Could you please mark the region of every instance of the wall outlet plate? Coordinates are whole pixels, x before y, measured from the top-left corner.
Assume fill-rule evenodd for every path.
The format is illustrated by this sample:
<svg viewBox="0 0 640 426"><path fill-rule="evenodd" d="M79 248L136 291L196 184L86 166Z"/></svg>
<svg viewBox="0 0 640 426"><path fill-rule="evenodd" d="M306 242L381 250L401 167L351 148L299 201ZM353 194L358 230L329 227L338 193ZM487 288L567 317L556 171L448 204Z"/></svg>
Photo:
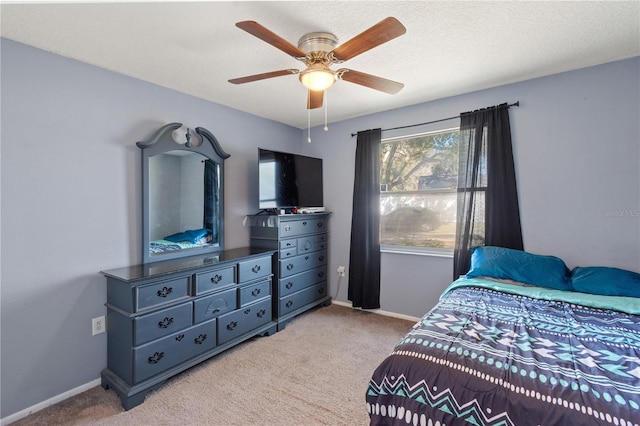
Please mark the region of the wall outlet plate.
<svg viewBox="0 0 640 426"><path fill-rule="evenodd" d="M97 317L92 319L92 335L95 335L103 333L106 331L106 322L104 314L103 316Z"/></svg>

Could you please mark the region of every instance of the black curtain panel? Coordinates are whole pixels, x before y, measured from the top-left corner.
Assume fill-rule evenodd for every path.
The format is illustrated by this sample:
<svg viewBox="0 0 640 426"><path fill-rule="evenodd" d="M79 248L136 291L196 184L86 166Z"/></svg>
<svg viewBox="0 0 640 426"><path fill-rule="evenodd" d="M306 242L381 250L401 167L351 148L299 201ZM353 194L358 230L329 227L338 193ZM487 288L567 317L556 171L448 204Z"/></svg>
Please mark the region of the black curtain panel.
<svg viewBox="0 0 640 426"><path fill-rule="evenodd" d="M359 307L365 309L376 309L380 307L380 244L379 240L380 214L380 157L381 129L366 130L358 133L357 138L351 236L348 297L354 307Z"/></svg>
<svg viewBox="0 0 640 426"><path fill-rule="evenodd" d="M204 200L203 223L203 227L211 232L211 242L216 243L218 241L217 217L220 215L218 210L219 204L218 196L219 178L217 164L210 160L206 160L204 170Z"/></svg>
<svg viewBox="0 0 640 426"><path fill-rule="evenodd" d="M510 125L508 111L509 107L506 103L498 106L460 114L460 135L456 239L454 253L454 280L469 271L472 248L478 246L497 246L523 250L523 245L511 139Z"/></svg>

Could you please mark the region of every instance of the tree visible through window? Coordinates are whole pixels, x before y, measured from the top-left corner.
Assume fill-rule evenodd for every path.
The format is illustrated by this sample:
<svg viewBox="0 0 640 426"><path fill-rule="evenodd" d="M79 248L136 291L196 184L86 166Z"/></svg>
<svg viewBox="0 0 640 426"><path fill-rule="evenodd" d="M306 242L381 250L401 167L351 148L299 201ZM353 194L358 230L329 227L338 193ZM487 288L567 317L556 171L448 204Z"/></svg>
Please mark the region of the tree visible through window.
<svg viewBox="0 0 640 426"><path fill-rule="evenodd" d="M380 241L382 245L453 249L455 240L459 129L442 131L401 138L383 140L381 148L381 220Z"/></svg>

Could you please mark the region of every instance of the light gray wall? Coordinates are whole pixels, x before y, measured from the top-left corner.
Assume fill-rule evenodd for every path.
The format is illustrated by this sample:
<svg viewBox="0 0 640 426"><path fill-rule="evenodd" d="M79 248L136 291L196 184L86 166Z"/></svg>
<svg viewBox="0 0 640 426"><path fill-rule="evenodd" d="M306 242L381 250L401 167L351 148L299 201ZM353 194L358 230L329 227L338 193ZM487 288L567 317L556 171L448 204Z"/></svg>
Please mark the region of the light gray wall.
<svg viewBox="0 0 640 426"><path fill-rule="evenodd" d="M2 39L1 44L1 139L2 143L1 184L2 209L1 274L1 418L95 380L106 365L106 334L91 337L91 318L106 314L106 285L99 271L141 262L141 154L134 142L146 139L160 126L177 120L192 128L199 126L209 129L231 156L225 163L225 183L226 247L231 248L248 245L248 230L242 226L243 216L257 212L257 191L252 186L257 178L257 145L290 151L298 147L300 130L208 102Z"/></svg>
<svg viewBox="0 0 640 426"><path fill-rule="evenodd" d="M450 116L481 107L520 100L522 106L511 111L525 245L529 251L558 255L570 264L600 264L640 270L640 229L638 216L616 216L616 212L639 209L639 62L638 58L331 124L328 132L313 128L311 144L307 144L305 132L2 39L1 217L1 332L2 418L98 378L106 363L106 335L91 336L90 318L105 314L106 289L98 271L140 262L140 153L134 142L147 138L159 126L174 121L210 129L231 157L226 164L226 245L230 248L248 244L248 232L241 224L245 215L257 212L257 146L323 157L325 161L325 205L332 213L330 247L331 294L345 302L347 289L346 277L339 282L334 271L339 264L348 266L355 139L350 134L367 128L407 125ZM452 259L408 255L382 254L382 309L418 317L434 305L440 292L451 281ZM413 130L417 131L458 125L455 121Z"/></svg>
<svg viewBox="0 0 640 426"><path fill-rule="evenodd" d="M335 123L325 133L320 127L312 130L312 143L305 145L306 154L324 157L325 163L325 206L333 212L330 224L330 250L331 294L338 292L337 265L348 265L352 207L353 175L356 141L351 133L372 128L390 128L456 116L463 112L502 103L520 101L520 107L510 109L511 126L525 249L531 252L559 256L572 268L579 265L604 265L640 271L640 57L491 89ZM418 317L433 306L440 293L452 280L452 259L383 253L381 269L381 309ZM384 133L383 137L397 136L402 133L458 127L459 119L426 126ZM340 281L338 300L347 301L348 275Z"/></svg>

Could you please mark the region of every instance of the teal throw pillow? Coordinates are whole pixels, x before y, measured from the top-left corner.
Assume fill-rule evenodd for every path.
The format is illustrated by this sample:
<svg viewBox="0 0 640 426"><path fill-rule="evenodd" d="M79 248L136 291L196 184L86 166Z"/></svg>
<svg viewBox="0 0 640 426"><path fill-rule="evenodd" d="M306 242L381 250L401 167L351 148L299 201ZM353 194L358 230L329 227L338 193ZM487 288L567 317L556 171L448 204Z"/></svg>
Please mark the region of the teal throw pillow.
<svg viewBox="0 0 640 426"><path fill-rule="evenodd" d="M570 272L563 260L554 256L532 254L524 251L492 246L476 247L471 256L471 267L466 277L486 277L500 279L507 279L536 286L560 290L572 290L570 279Z"/></svg>

